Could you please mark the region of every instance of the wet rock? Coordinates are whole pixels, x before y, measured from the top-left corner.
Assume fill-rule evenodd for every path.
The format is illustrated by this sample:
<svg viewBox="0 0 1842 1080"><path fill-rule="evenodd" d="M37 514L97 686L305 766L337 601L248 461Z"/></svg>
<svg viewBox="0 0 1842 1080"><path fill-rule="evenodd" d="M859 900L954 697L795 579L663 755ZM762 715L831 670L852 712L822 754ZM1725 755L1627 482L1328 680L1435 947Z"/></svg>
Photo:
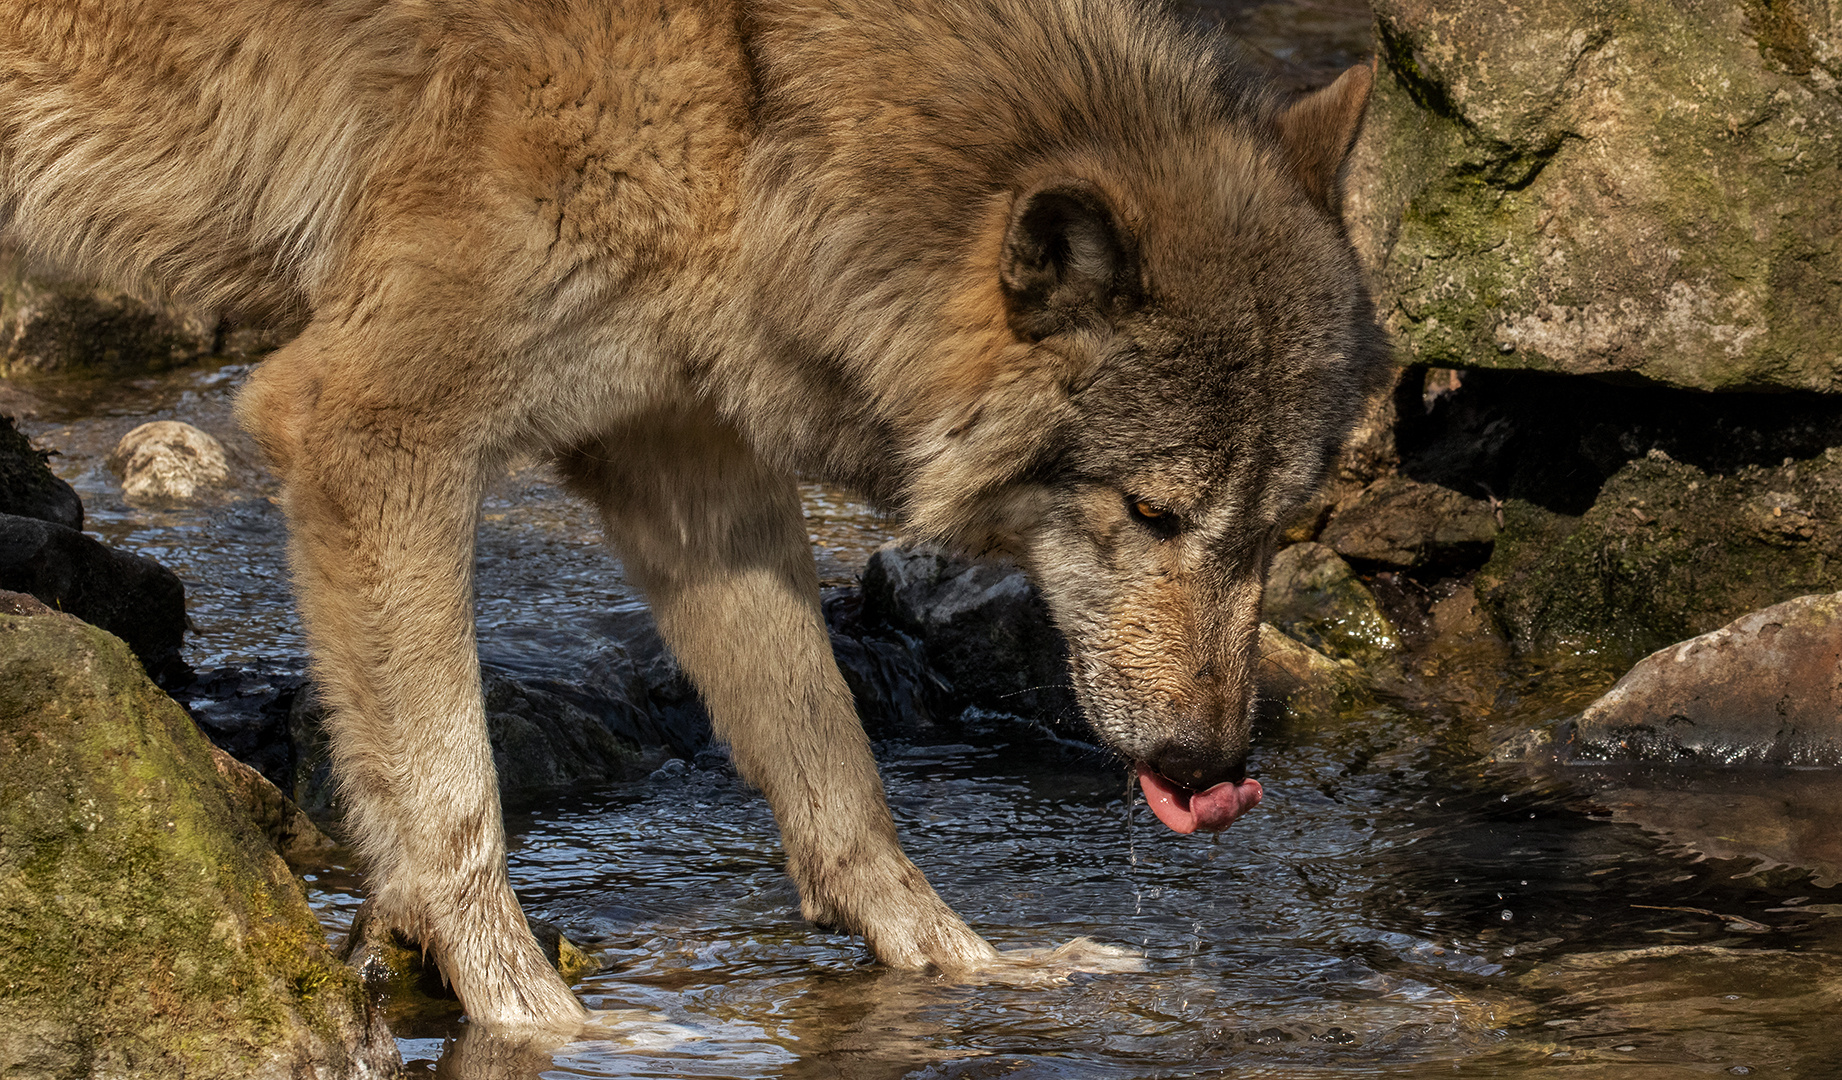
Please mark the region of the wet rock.
<svg viewBox="0 0 1842 1080"><path fill-rule="evenodd" d="M1632 373L1661 384L1703 389L1837 389L1842 359L1833 328L1842 303L1842 250L1834 242L1834 223L1842 212L1842 25L1819 4L1718 0L1561 0L1533 5L1506 0L1376 0L1375 10L1383 71L1349 175L1351 234L1373 270L1382 320L1411 361L1441 366L1497 366L1581 373Z"/></svg>
<svg viewBox="0 0 1842 1080"><path fill-rule="evenodd" d="M158 682L185 682L191 672L179 655L185 625L184 588L172 572L145 557L113 549L75 530L33 518L0 513L0 589L28 593L54 608L74 615L123 639Z"/></svg>
<svg viewBox="0 0 1842 1080"><path fill-rule="evenodd" d="M561 698L594 716L613 734L639 747L661 748L677 757L690 758L709 745L713 738L710 720L696 692L659 635L649 613L637 612L608 620L607 631L612 639L584 666L576 680L532 679L526 685Z"/></svg>
<svg viewBox="0 0 1842 1080"><path fill-rule="evenodd" d="M1339 507L1318 539L1344 558L1362 564L1405 570L1446 570L1475 568L1488 558L1498 527L1491 504L1444 487L1396 475L1381 480L1362 490L1355 498Z"/></svg>
<svg viewBox="0 0 1842 1080"><path fill-rule="evenodd" d="M509 809L528 806L560 792L643 776L657 763L647 759L639 746L610 732L597 718L562 697L491 671L483 674L487 723L502 804ZM291 797L311 815L330 820L342 814L331 774L324 708L310 690L298 694L288 719L296 758Z"/></svg>
<svg viewBox="0 0 1842 1080"><path fill-rule="evenodd" d="M296 764L289 719L296 697L308 681L305 676L259 664L252 668L219 668L197 674L188 684L168 690L187 710L206 737L237 760L250 765L278 788L291 788Z"/></svg>
<svg viewBox="0 0 1842 1080"><path fill-rule="evenodd" d="M1842 593L1800 597L1745 616L1720 629L1661 650L1644 659L1575 721L1569 749L1574 757L1595 760L1632 759L1738 765L1840 766L1842 757Z"/></svg>
<svg viewBox="0 0 1842 1080"><path fill-rule="evenodd" d="M259 828L286 862L297 870L329 865L337 855L337 845L318 829L302 810L283 794L277 786L251 767L213 744L209 748L212 762L235 809Z"/></svg>
<svg viewBox="0 0 1842 1080"><path fill-rule="evenodd" d="M83 1076L287 1077L382 1077L396 1074L397 1051L354 973L331 956L300 885L257 826L237 811L203 739L185 713L152 684L120 640L66 615L0 616L0 868L0 1071L20 1079Z"/></svg>
<svg viewBox="0 0 1842 1080"><path fill-rule="evenodd" d="M1323 543L1304 543L1285 548L1276 555L1268 574L1262 616L1286 633L1330 655L1365 662L1378 659L1400 648L1399 633L1380 609L1374 596L1344 560Z"/></svg>
<svg viewBox="0 0 1842 1080"><path fill-rule="evenodd" d="M1513 499L1504 505L1505 524L1491 559L1475 579L1480 601L1519 652L1534 654L1594 653L1631 662L1663 646L1716 629L1743 614L1801 595L1842 590L1842 526L1831 509L1842 496L1841 449L1774 468L1746 467L1727 475L1711 474L1656 453L1627 465L1604 485L1596 502L1583 517L1573 518Z"/></svg>
<svg viewBox="0 0 1842 1080"><path fill-rule="evenodd" d="M1068 673L1066 646L1054 626L1045 603L1020 569L1002 564L965 562L929 545L908 547L891 543L873 553L862 576L864 619L882 621L918 639L927 663L956 701L1057 722L1079 717Z"/></svg>
<svg viewBox="0 0 1842 1080"><path fill-rule="evenodd" d="M1326 717L1339 713L1369 699L1368 689L1356 672L1293 638L1268 623L1262 623L1259 632L1260 667L1258 674L1262 712L1276 708L1290 716Z"/></svg>
<svg viewBox="0 0 1842 1080"><path fill-rule="evenodd" d="M124 499L134 505L156 505L189 502L229 486L232 477L224 446L213 436L189 424L175 421L156 421L140 425L125 434L107 458L107 467L121 480Z"/></svg>
<svg viewBox="0 0 1842 1080"><path fill-rule="evenodd" d="M130 295L46 272L32 265L14 248L0 243L0 377L76 371L115 373L160 371L190 363L207 356L257 356L284 343L297 329L279 322L273 327L242 324L219 313L155 305Z"/></svg>
<svg viewBox="0 0 1842 1080"><path fill-rule="evenodd" d="M0 416L0 513L35 518L80 531L83 524L83 507L77 494L68 484L53 474L47 464L50 452L34 449L28 439L16 429L12 417Z"/></svg>

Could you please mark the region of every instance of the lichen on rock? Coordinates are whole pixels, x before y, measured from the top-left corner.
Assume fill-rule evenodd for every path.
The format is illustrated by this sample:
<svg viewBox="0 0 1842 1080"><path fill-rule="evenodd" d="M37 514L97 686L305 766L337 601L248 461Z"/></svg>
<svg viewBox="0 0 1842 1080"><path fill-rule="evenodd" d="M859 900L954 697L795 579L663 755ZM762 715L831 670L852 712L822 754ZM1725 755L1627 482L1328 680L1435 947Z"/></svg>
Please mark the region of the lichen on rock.
<svg viewBox="0 0 1842 1080"><path fill-rule="evenodd" d="M1411 362L1448 366L1526 368L1582 374L1625 373L1668 385L1706 389L1842 389L1842 346L1833 331L1842 302L1842 249L1834 241L1842 214L1842 23L1817 5L1746 0L1557 0L1532 5L1505 0L1376 0L1382 75L1350 173L1352 234L1374 272L1382 318Z"/></svg>
<svg viewBox="0 0 1842 1080"><path fill-rule="evenodd" d="M0 870L0 1072L11 1078L119 1075L206 1078L386 1076L395 1070L395 1045L372 1011L355 974L331 956L301 887L256 825L235 810L205 741L186 714L150 682L120 640L67 615L0 616Z"/></svg>

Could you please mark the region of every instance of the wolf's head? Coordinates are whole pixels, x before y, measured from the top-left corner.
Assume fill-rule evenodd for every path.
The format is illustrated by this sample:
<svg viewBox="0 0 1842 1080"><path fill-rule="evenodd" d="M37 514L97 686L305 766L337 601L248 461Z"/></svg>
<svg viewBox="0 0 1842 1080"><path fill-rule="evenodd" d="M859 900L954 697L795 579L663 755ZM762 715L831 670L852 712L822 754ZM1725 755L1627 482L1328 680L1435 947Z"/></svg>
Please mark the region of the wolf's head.
<svg viewBox="0 0 1842 1080"><path fill-rule="evenodd" d="M1262 584L1277 532L1322 483L1363 405L1387 369L1385 351L1339 212L1339 172L1360 123L1372 73L1358 67L1324 90L1211 144L1159 147L1154 156L1092 153L1044 162L1015 186L995 274L1008 329L1030 356L1008 360L1014 386L993 386L960 437L981 425L1005 437L1018 467L968 500L967 484L956 495L988 546L1008 549L1028 566L1069 642L1075 687L1092 727L1135 768L1157 816L1177 831L1223 828L1259 800L1260 786L1246 778Z"/></svg>
<svg viewBox="0 0 1842 1080"><path fill-rule="evenodd" d="M1329 87L1283 106L1223 60L1135 5L1107 0L940 0L936 4L859 0L904 28L899 40L817 2L785 22L762 21L756 43L763 128L749 170L751 255L788 300L760 314L803 389L778 396L780 443L823 447L793 463L860 487L896 511L913 532L976 551L1008 550L1032 572L1070 646L1075 688L1095 731L1134 766L1161 819L1180 831L1223 828L1258 799L1258 784L1245 779L1262 581L1277 530L1318 487L1388 363L1341 214L1341 173L1366 108L1373 72L1354 68Z"/></svg>

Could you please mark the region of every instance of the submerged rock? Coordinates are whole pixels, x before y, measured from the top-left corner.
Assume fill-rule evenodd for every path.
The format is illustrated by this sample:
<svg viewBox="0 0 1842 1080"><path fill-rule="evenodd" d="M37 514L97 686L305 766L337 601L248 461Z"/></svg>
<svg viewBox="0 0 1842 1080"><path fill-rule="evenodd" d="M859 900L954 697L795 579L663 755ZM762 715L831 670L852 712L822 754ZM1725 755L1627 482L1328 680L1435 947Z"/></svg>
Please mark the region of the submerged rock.
<svg viewBox="0 0 1842 1080"><path fill-rule="evenodd" d="M51 522L75 530L83 527L83 508L79 497L71 486L53 474L48 465L49 452L34 449L28 439L17 430L11 417L0 416L0 513L28 517Z"/></svg>
<svg viewBox="0 0 1842 1080"><path fill-rule="evenodd" d="M229 486L232 472L223 445L213 436L189 424L176 421L156 421L140 425L125 434L107 458L107 467L122 481L123 497L131 504L166 504L191 501Z"/></svg>
<svg viewBox="0 0 1842 1080"><path fill-rule="evenodd" d="M1713 475L1658 453L1630 463L1606 483L1592 509L1578 519L1515 500L1504 505L1505 525L1490 561L1476 578L1479 599L1515 647L1522 653L1598 653L1630 662L1668 644L1711 631L1744 614L1801 595L1842 589L1842 525L1830 508L1842 494L1842 448L1776 468L1746 467L1727 475Z"/></svg>
<svg viewBox="0 0 1842 1080"><path fill-rule="evenodd" d="M1640 662L1575 722L1568 750L1576 758L1595 760L1634 759L1728 765L1842 766L1842 593L1800 597L1748 615L1718 630L1663 649Z"/></svg>
<svg viewBox="0 0 1842 1080"><path fill-rule="evenodd" d="M1842 23L1821 4L1750 0L1375 0L1382 73L1350 172L1348 208L1353 238L1373 268L1381 318L1411 362L1441 366L1498 366L1578 373L1632 373L1658 383L1693 388L1838 390L1842 361L1834 314L1842 308L1842 249L1833 241L1842 197Z"/></svg>
<svg viewBox="0 0 1842 1080"><path fill-rule="evenodd" d="M152 560L107 546L75 530L37 519L0 513L0 589L29 593L53 608L74 615L125 640L156 680L167 682L189 679L190 670L179 655L186 623L184 589L176 575Z"/></svg>
<svg viewBox="0 0 1842 1080"><path fill-rule="evenodd" d="M1378 605L1375 597L1344 560L1323 543L1300 543L1284 549L1275 556L1267 578L1262 616L1281 630L1331 655L1365 662L1380 658L1400 648L1399 634Z"/></svg>
<svg viewBox="0 0 1842 1080"><path fill-rule="evenodd" d="M0 862L0 1073L22 1080L74 1076L183 1076L188 1078L381 1077L395 1075L397 1050L354 973L330 954L300 885L256 825L237 811L202 736L184 712L152 684L120 640L67 615L0 616Z"/></svg>

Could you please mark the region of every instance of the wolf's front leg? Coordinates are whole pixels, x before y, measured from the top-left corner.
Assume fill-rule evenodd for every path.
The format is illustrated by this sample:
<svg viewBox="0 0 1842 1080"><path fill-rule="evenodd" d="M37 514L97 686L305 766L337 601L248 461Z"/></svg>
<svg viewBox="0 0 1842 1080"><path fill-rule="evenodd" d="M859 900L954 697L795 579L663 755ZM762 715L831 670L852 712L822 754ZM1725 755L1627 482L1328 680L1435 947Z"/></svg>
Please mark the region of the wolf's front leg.
<svg viewBox="0 0 1842 1080"><path fill-rule="evenodd" d="M283 478L294 572L318 688L326 704L334 771L346 809L346 822L367 868L377 918L421 942L434 957L472 1022L498 1032L574 1032L587 1015L537 946L508 883L501 809L485 721L474 636L472 572L476 515L491 458L466 431L444 430L440 413L385 399L375 380L354 376L315 326L259 369L239 408Z"/></svg>
<svg viewBox="0 0 1842 1080"><path fill-rule="evenodd" d="M678 418L632 429L579 450L564 461L575 488L601 504L609 534L629 573L647 592L662 635L698 689L742 776L762 790L773 809L806 918L862 935L880 960L893 966L963 971L997 955L940 898L901 850L868 742L830 648L795 482L760 462L732 431L709 418Z"/></svg>

